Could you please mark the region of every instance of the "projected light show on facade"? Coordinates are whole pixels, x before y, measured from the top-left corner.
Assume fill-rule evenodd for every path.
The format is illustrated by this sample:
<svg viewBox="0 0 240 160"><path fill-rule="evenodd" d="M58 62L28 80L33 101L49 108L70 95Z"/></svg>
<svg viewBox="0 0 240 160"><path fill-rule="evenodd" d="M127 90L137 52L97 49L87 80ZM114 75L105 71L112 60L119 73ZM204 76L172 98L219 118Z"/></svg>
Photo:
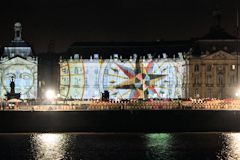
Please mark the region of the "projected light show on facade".
<svg viewBox="0 0 240 160"><path fill-rule="evenodd" d="M36 99L37 97L37 74L38 62L37 58L33 57L32 50L31 46L26 43L22 38L21 35L22 27L20 23L15 23L14 25L14 29L15 35L14 40L12 40L10 44L4 47L4 52L2 58L1 56L0 65L0 98L6 98L5 94L10 91L10 83L12 78L14 79L15 83L15 92L21 94L20 98L23 99Z"/></svg>
<svg viewBox="0 0 240 160"><path fill-rule="evenodd" d="M9 60L5 59L7 61L2 60L1 63L0 73L1 81L0 87L2 92L1 93L1 97L4 98L6 93L6 91L10 91L10 85L11 77L14 77L15 83L15 90L17 93L21 93L21 98L24 99L33 99L37 97L37 65L34 59L30 60L26 60L22 58L18 57Z"/></svg>
<svg viewBox="0 0 240 160"><path fill-rule="evenodd" d="M137 99L160 98L181 98L185 97L184 85L186 71L185 64L185 60L178 58L174 59L170 58L148 59L104 59L104 60L96 58L92 59L85 59L73 58L75 59L63 60L60 61L60 94L62 98L83 99L97 99L101 97L101 93L107 90L110 92L110 99Z"/></svg>

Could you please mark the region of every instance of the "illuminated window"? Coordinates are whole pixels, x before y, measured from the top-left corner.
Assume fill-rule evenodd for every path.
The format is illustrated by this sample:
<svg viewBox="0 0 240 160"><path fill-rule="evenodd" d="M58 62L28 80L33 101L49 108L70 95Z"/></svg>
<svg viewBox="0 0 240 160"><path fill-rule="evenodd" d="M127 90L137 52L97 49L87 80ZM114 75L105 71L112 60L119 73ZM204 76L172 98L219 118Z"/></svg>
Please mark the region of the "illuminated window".
<svg viewBox="0 0 240 160"><path fill-rule="evenodd" d="M235 65L231 65L231 70L235 70L236 68L236 66Z"/></svg>

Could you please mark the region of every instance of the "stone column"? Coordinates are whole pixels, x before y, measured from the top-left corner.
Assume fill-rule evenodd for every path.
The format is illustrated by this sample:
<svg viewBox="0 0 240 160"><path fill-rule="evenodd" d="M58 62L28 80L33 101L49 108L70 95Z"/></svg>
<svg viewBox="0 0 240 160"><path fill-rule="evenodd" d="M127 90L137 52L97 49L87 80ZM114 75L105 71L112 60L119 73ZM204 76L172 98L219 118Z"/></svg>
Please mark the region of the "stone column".
<svg viewBox="0 0 240 160"><path fill-rule="evenodd" d="M225 95L224 96L226 97L228 93L228 91L230 84L229 85L230 73L229 75L230 71L230 65L229 64L225 64L224 67L224 93Z"/></svg>
<svg viewBox="0 0 240 160"><path fill-rule="evenodd" d="M213 83L212 92L212 96L215 97L216 97L217 93L217 88L216 90L217 84L216 85L217 79L217 73L216 75L217 69L217 65L215 62L213 65L212 72L213 74L212 79Z"/></svg>
<svg viewBox="0 0 240 160"><path fill-rule="evenodd" d="M206 68L206 64L202 64L201 67L200 72L201 70L201 76L200 74L201 78L201 97L206 97L205 92L206 86L206 81L205 80L206 76L205 78L206 73L206 69L204 68Z"/></svg>

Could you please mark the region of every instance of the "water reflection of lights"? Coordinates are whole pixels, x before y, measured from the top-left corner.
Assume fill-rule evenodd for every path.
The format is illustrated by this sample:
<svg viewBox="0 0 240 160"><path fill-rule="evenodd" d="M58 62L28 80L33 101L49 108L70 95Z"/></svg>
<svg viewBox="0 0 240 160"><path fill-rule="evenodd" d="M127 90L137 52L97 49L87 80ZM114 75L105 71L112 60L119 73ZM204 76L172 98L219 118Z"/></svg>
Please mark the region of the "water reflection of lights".
<svg viewBox="0 0 240 160"><path fill-rule="evenodd" d="M240 159L240 133L226 133L228 134L223 134L224 142L223 141L223 146L220 152L218 153L217 158L220 159Z"/></svg>
<svg viewBox="0 0 240 160"><path fill-rule="evenodd" d="M147 153L146 153L150 159L157 159L157 157L167 157L171 155L173 151L172 148L172 135L167 133L156 133L154 134L147 134L145 137L146 141Z"/></svg>
<svg viewBox="0 0 240 160"><path fill-rule="evenodd" d="M65 134L51 134L45 133L47 134L34 134L32 137L32 143L33 141L32 147L32 151L33 151L35 156L34 159L63 159L66 155L66 151L68 144L68 136Z"/></svg>

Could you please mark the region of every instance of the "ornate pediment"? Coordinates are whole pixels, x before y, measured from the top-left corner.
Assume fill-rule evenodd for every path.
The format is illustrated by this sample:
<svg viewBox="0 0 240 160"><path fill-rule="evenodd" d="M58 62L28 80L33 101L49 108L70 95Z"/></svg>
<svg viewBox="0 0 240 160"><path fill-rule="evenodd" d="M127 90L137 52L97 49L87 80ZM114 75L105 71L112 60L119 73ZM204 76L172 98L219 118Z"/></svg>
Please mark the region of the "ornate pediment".
<svg viewBox="0 0 240 160"><path fill-rule="evenodd" d="M33 59L26 59L16 56L18 57L16 57L9 59L5 59L0 62L5 65L10 65L14 64L14 65L18 64L23 65L36 65L37 63L37 61Z"/></svg>
<svg viewBox="0 0 240 160"><path fill-rule="evenodd" d="M204 57L202 58L205 59L212 59L216 60L217 59L221 60L228 59L236 59L237 58L236 55L233 55L224 51L220 50L216 52L215 52Z"/></svg>

